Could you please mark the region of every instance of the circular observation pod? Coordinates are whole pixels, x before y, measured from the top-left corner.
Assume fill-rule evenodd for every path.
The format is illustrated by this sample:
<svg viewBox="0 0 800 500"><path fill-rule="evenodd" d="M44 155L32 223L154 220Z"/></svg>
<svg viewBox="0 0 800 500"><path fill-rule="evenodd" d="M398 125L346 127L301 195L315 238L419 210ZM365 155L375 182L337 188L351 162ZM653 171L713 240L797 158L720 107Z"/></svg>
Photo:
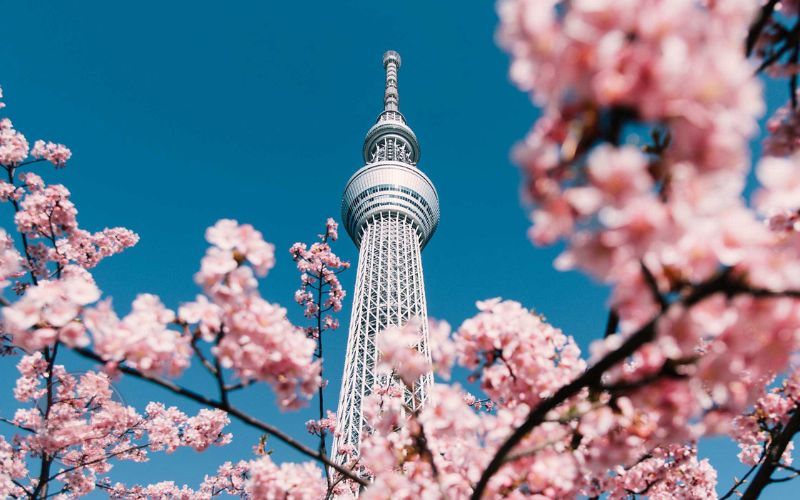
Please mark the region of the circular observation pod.
<svg viewBox="0 0 800 500"><path fill-rule="evenodd" d="M397 213L407 216L418 233L421 249L425 246L435 231L439 221L439 202L438 195L433 184L427 176L415 167L398 161L382 161L365 165L349 179L344 192L342 206L342 219L349 234L357 246L360 246L363 229L374 216L383 213Z"/></svg>
<svg viewBox="0 0 800 500"><path fill-rule="evenodd" d="M378 121L369 129L365 139L362 154L364 161L370 163L376 161L374 157L375 151L380 149L380 143L388 139L404 144L407 148L409 155L405 158L405 162L414 165L419 161L421 153L419 143L415 134L406 123L402 115L399 111L385 111L380 114Z"/></svg>

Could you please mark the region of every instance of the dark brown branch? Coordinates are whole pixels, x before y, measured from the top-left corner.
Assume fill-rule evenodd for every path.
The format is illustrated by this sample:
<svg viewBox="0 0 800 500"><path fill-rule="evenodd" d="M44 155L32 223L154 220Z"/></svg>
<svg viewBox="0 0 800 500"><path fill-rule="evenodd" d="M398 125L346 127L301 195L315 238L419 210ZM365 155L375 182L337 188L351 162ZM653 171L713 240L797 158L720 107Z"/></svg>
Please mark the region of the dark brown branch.
<svg viewBox="0 0 800 500"><path fill-rule="evenodd" d="M800 474L797 473L793 474L794 475L778 478L772 478L770 479L770 483L775 483L786 482L794 479L799 476L800 476Z"/></svg>
<svg viewBox="0 0 800 500"><path fill-rule="evenodd" d="M214 365L211 364L202 352L201 348L197 345L198 335L193 333L190 344L194 352L200 360L202 364L211 375L215 377L217 376L217 371ZM186 330L184 334L187 334Z"/></svg>
<svg viewBox="0 0 800 500"><path fill-rule="evenodd" d="M796 72L793 72L789 80L790 94L792 109L797 109L798 101L797 94L796 90L797 90L798 77ZM795 41L792 49L791 58L791 62L796 66L800 60L800 46L797 41Z"/></svg>
<svg viewBox="0 0 800 500"><path fill-rule="evenodd" d="M227 387L225 382L223 370L219 357L215 355L214 358L214 373L218 386L221 401L223 405L230 406L229 401ZM216 337L215 344L218 348L223 336L222 327Z"/></svg>
<svg viewBox="0 0 800 500"><path fill-rule="evenodd" d="M761 9L756 19L749 29L745 45L745 54L749 57L754 49L760 35L770 19L779 0L769 0Z"/></svg>
<svg viewBox="0 0 800 500"><path fill-rule="evenodd" d="M781 463L776 467L783 469L799 474L800 474L800 469Z"/></svg>
<svg viewBox="0 0 800 500"><path fill-rule="evenodd" d="M48 364L45 378L46 386L46 398L45 403L44 420L47 421L54 403L53 378L53 371L58 350L59 344L57 341L52 348L48 347L44 349L44 357ZM31 496L35 498L41 495L46 497L48 490L48 479L53 461L55 455L51 455L44 451L41 456L40 467L40 472L37 484Z"/></svg>
<svg viewBox="0 0 800 500"><path fill-rule="evenodd" d="M658 286L656 279L650 270L645 264L644 262L640 262L640 266L645 282L651 291L654 300L658 303L661 310L665 311L669 306L668 302L660 292Z"/></svg>
<svg viewBox="0 0 800 500"><path fill-rule="evenodd" d="M599 387L604 391L612 393L626 392L641 388L657 381L663 378L678 379L685 378L688 376L677 371L677 367L687 362L667 360L658 371L636 380L618 382L611 384L603 384Z"/></svg>
<svg viewBox="0 0 800 500"><path fill-rule="evenodd" d="M19 429L24 430L31 433L35 433L36 432L34 429L24 426L18 424L6 418L2 417L0 417L0 422L3 422L8 424Z"/></svg>
<svg viewBox="0 0 800 500"><path fill-rule="evenodd" d="M775 481L771 477L774 471L780 464L781 458L786 448L800 428L800 407L795 407L791 417L780 433L769 445L765 457L760 466L756 475L742 496L742 500L751 500L759 497L764 488L769 484Z"/></svg>
<svg viewBox="0 0 800 500"><path fill-rule="evenodd" d="M762 61L754 73L759 74L776 62L783 56L784 56L793 45L797 43L798 36L800 33L800 24L798 22L786 36L783 44L777 50L773 49L774 51Z"/></svg>
<svg viewBox="0 0 800 500"><path fill-rule="evenodd" d="M32 494L23 484L16 480L12 478L9 479L13 482L11 483L13 483L24 491L27 495L32 497L33 496Z"/></svg>
<svg viewBox="0 0 800 500"><path fill-rule="evenodd" d="M651 341L655 336L657 323L668 309L660 312L646 324L627 338L619 348L607 354L580 376L543 401L529 413L525 421L517 428L512 433L499 448L476 485L471 499L477 500L481 498L491 477L496 473L505 462L505 458L522 439L533 429L542 423L549 412L576 395L584 388L601 388L602 375L608 370L633 354L641 347ZM752 289L731 277L732 269L726 268L709 280L696 286L692 291L676 302L688 308L717 293L724 293L727 297L747 293L757 297L774 297L785 296L800 297L800 291L783 291L779 292L761 289Z"/></svg>
<svg viewBox="0 0 800 500"><path fill-rule="evenodd" d="M230 392L231 392L242 389L247 387L253 383L250 379L245 381L241 381L237 383L225 386L225 391Z"/></svg>
<svg viewBox="0 0 800 500"><path fill-rule="evenodd" d="M612 308L609 313L604 333L604 338L616 333L620 320L618 313Z"/></svg>

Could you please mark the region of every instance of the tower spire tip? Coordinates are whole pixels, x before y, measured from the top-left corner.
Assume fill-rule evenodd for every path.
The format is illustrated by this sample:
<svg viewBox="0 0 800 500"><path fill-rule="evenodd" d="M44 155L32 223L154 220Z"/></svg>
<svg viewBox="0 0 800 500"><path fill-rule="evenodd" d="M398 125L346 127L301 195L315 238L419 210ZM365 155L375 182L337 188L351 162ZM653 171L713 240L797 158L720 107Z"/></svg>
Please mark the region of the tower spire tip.
<svg viewBox="0 0 800 500"><path fill-rule="evenodd" d="M389 62L392 61L396 62L398 69L401 65L401 58L399 53L393 50L389 50L384 53L383 58L383 64L385 68Z"/></svg>
<svg viewBox="0 0 800 500"><path fill-rule="evenodd" d="M390 50L384 53L383 60L383 64L386 71L386 80L384 98L384 111L399 111L399 96L397 84L397 75L401 62L400 54L395 51Z"/></svg>

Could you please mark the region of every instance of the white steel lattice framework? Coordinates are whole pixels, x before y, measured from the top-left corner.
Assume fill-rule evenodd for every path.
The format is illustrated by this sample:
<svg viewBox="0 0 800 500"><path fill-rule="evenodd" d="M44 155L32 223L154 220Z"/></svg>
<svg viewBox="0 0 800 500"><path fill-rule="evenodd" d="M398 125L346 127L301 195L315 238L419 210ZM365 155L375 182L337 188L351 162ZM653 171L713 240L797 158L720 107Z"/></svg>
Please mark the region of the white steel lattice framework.
<svg viewBox="0 0 800 500"><path fill-rule="evenodd" d="M345 366L338 408L337 430L331 455L341 463L347 457L337 451L349 448L357 452L365 426L361 404L371 392L376 381L377 350L376 339L387 327L403 325L413 318L421 319L418 349L429 358L427 315L421 257L421 251L436 229L439 219L438 195L430 179L416 167L421 152L416 137L398 109L397 72L400 65L400 55L390 50L383 59L386 75L384 110L366 136L363 151L365 165L350 178L343 195L342 216L347 231L360 250ZM422 376L411 391L406 391L406 403L414 410L425 402L433 376L429 373Z"/></svg>

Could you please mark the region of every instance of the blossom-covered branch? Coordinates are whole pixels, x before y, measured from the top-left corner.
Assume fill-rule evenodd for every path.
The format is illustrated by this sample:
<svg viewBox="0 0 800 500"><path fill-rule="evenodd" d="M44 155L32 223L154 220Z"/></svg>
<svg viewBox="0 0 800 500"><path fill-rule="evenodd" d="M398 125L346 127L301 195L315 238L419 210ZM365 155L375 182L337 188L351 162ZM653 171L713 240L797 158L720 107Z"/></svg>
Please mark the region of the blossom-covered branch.
<svg viewBox="0 0 800 500"><path fill-rule="evenodd" d="M301 273L301 287L295 293L295 301L304 308L304 317L312 319L314 325L305 328L307 337L316 341L317 347L315 357L322 361L323 355L323 332L338 329L339 321L332 314L340 311L345 293L337 275L349 267L349 262L343 261L331 250L330 242L338 240L338 224L331 218L327 219L325 233L319 235L319 242L314 243L309 247L303 243L295 243L290 249L290 253L297 264L297 268ZM320 437L319 450L320 455L327 455L326 434L335 428L336 416L329 411L327 416L324 401L324 391L327 381L323 378L318 390L318 421L307 421L307 429ZM326 468L329 489L332 485ZM319 374L322 378L322 368Z"/></svg>

